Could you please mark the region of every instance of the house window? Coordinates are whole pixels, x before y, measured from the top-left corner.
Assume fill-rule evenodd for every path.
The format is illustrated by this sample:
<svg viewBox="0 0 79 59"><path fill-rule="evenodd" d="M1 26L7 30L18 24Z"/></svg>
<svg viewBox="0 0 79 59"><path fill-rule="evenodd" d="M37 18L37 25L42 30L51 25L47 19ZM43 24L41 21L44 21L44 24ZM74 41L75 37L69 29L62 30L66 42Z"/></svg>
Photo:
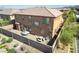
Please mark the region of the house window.
<svg viewBox="0 0 79 59"><path fill-rule="evenodd" d="M35 21L34 24L35 26L39 26L39 22L37 21Z"/></svg>
<svg viewBox="0 0 79 59"><path fill-rule="evenodd" d="M45 18L44 21L45 24L49 24L49 18Z"/></svg>
<svg viewBox="0 0 79 59"><path fill-rule="evenodd" d="M27 17L30 19L33 17L29 16Z"/></svg>

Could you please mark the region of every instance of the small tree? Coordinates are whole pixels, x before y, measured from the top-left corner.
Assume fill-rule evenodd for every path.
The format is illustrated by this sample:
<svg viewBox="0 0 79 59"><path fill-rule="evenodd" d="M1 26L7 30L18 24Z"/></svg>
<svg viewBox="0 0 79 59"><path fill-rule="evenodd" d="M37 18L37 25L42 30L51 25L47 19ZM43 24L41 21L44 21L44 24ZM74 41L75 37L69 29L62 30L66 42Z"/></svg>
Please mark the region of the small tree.
<svg viewBox="0 0 79 59"><path fill-rule="evenodd" d="M74 8L71 8L69 12L67 20L69 20L66 22L72 23L70 22L75 22L76 21L76 17L75 13Z"/></svg>

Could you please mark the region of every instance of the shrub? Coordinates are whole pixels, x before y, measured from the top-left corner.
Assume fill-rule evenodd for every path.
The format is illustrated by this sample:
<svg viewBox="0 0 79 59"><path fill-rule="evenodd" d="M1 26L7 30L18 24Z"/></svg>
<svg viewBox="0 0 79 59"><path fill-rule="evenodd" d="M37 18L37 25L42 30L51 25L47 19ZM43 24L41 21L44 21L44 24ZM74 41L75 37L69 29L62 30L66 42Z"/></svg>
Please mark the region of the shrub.
<svg viewBox="0 0 79 59"><path fill-rule="evenodd" d="M1 44L0 45L0 49L5 47L5 45Z"/></svg>
<svg viewBox="0 0 79 59"><path fill-rule="evenodd" d="M2 38L1 43L2 41L2 44L6 43L10 43L14 40L10 37L8 38Z"/></svg>
<svg viewBox="0 0 79 59"><path fill-rule="evenodd" d="M72 23L70 22L75 22L76 20L76 16L74 10L74 8L71 8L68 15L68 21L66 22Z"/></svg>
<svg viewBox="0 0 79 59"><path fill-rule="evenodd" d="M2 38L1 43L2 41L1 45L2 44L6 43L6 38Z"/></svg>
<svg viewBox="0 0 79 59"><path fill-rule="evenodd" d="M9 37L6 42L9 43L11 43L13 41L12 37Z"/></svg>
<svg viewBox="0 0 79 59"><path fill-rule="evenodd" d="M10 24L10 22L11 21L7 20L0 19L0 26L4 26Z"/></svg>
<svg viewBox="0 0 79 59"><path fill-rule="evenodd" d="M6 48L8 54L9 53L16 53L16 50L14 48L8 49L10 48Z"/></svg>

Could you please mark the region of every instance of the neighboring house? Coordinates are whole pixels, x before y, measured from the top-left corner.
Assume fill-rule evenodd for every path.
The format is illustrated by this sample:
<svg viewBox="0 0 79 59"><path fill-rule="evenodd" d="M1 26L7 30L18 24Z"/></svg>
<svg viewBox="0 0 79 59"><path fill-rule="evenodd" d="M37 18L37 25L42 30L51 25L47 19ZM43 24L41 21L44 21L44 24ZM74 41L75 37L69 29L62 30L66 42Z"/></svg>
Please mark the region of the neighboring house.
<svg viewBox="0 0 79 59"><path fill-rule="evenodd" d="M20 10L12 9L3 9L1 10L0 11L0 19L7 20L11 20L15 19L14 15L12 14L18 12Z"/></svg>
<svg viewBox="0 0 79 59"><path fill-rule="evenodd" d="M51 9L56 9L62 12L67 11L67 12L71 9L69 8L63 7L61 8L53 8Z"/></svg>
<svg viewBox="0 0 79 59"><path fill-rule="evenodd" d="M62 12L66 11L67 12L71 9L69 8L61 8L60 11Z"/></svg>
<svg viewBox="0 0 79 59"><path fill-rule="evenodd" d="M34 8L29 8L25 10L20 10L22 11L14 14L15 16L15 22L19 24L20 25L16 28L20 28L18 29L22 31L24 30L27 30L28 31L32 34L45 37L52 38L53 38L60 27L62 25L63 21L62 14L59 10L55 9L51 9L44 7L38 7Z"/></svg>
<svg viewBox="0 0 79 59"><path fill-rule="evenodd" d="M79 14L76 14L76 21L79 22Z"/></svg>

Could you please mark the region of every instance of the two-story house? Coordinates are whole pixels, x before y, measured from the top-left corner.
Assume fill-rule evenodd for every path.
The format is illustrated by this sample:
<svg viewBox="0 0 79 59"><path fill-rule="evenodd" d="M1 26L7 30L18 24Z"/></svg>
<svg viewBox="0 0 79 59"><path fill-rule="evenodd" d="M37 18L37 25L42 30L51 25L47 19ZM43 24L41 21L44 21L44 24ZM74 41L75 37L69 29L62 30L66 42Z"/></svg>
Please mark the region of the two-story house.
<svg viewBox="0 0 79 59"><path fill-rule="evenodd" d="M24 10L22 10L19 12L14 14L15 16L15 23L18 23L20 25L15 28L17 28L22 31L25 30L30 32L31 34L45 37L52 38L53 38L58 30L62 24L63 23L62 12L58 11L60 10L54 9L43 7L36 7L34 8L28 8Z"/></svg>
<svg viewBox="0 0 79 59"><path fill-rule="evenodd" d="M19 10L13 9L4 9L0 10L0 19L7 20L11 20L15 19L15 16L13 14L17 12L19 12Z"/></svg>

